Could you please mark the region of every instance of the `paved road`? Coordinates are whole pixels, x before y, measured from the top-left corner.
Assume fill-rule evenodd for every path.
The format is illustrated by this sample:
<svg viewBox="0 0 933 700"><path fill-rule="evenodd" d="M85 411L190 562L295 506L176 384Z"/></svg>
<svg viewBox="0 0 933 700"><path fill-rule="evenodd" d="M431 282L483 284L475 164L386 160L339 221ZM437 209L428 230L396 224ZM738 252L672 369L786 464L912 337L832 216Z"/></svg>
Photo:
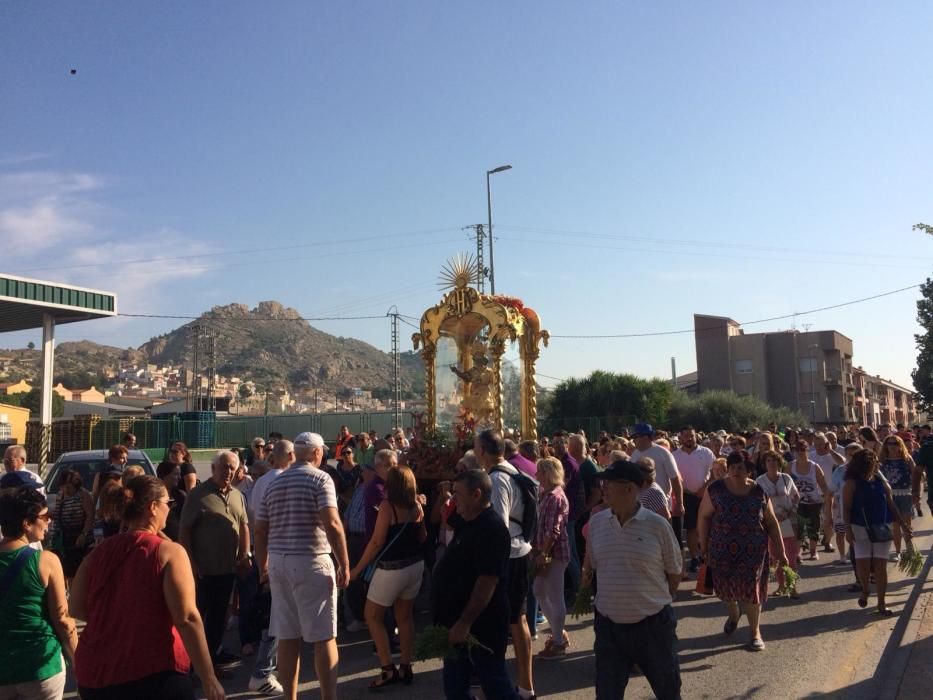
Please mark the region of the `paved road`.
<svg viewBox="0 0 933 700"><path fill-rule="evenodd" d="M924 580L930 572L930 561L918 579L906 579L891 564L888 603L897 613L894 618L883 618L857 607L854 595L844 590L852 580L851 569L833 563L835 555L824 555L819 562L804 562L801 572L801 601L778 598L769 599L762 617L762 634L767 644L766 652L755 654L744 649L748 636L744 620L735 634L728 638L721 633L726 611L719 600L692 593L694 582L684 582L674 605L679 619L680 656L684 698L837 698L849 700L929 697L927 686L902 680L910 657L910 642L916 637L922 606L929 602L933 580ZM538 698L593 698L594 668L592 618L571 621L572 650L563 660L542 662L534 665ZM379 667L367 634L340 632L340 696L347 698L374 697L365 689ZM416 663L414 686L388 689L383 695L405 698L442 699L440 663ZM222 681L230 697L245 698L258 697L247 690L249 658L242 668ZM313 679L313 656L308 646L302 656L302 698L320 697ZM933 541L933 519L928 515L915 523L919 544L927 554ZM627 698L653 698L646 680L638 676L630 682ZM535 652L543 648L546 628L535 643ZM428 614L416 617L419 625L429 623ZM228 637L235 646L234 634Z"/></svg>

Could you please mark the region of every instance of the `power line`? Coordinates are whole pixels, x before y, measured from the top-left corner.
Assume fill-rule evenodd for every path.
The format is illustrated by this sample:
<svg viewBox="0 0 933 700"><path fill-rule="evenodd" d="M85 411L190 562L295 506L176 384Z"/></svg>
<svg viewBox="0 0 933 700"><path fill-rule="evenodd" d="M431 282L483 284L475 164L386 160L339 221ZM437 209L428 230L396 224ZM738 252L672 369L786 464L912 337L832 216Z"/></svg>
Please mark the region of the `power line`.
<svg viewBox="0 0 933 700"><path fill-rule="evenodd" d="M386 319L386 315L353 316L307 317L299 317L289 318L258 316L252 315L248 317L234 318L223 316L214 316L206 315L198 316L155 314L134 314L121 312L116 315L124 317L143 318L177 319L182 320L212 320L237 322L268 321L287 321L291 322L300 321L305 322L361 320Z"/></svg>
<svg viewBox="0 0 933 700"><path fill-rule="evenodd" d="M740 326L745 326L792 318L844 307L878 299L920 287L921 282L907 287L837 304L778 316L739 323ZM666 336L692 333L705 330L713 330L722 326L716 326L707 328L695 328L671 331L600 335L569 335L551 334L549 338L578 339L599 339L645 337Z"/></svg>
<svg viewBox="0 0 933 700"><path fill-rule="evenodd" d="M338 245L390 238L397 238L405 236L428 235L458 231L456 227L443 228L413 231L400 233L383 234L344 239L340 239L282 246L233 250L219 250L206 253L197 253L180 256L171 256L90 263L61 266L49 266L20 269L21 272L32 272L50 270L59 270L91 268L120 265L148 264L162 262L185 261L197 258L215 258L223 256L273 252L325 246ZM336 255L345 255L342 251ZM326 254L330 256L336 254Z"/></svg>

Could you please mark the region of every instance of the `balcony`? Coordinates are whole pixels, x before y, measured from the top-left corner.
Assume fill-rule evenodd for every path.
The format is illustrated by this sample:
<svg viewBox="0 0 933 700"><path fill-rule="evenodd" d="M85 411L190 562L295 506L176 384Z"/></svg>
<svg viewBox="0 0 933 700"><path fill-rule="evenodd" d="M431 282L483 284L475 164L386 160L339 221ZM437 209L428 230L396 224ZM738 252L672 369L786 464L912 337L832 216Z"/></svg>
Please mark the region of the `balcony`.
<svg viewBox="0 0 933 700"><path fill-rule="evenodd" d="M832 369L826 371L823 380L826 386L833 385L833 386L842 384L842 373L837 370L830 370Z"/></svg>

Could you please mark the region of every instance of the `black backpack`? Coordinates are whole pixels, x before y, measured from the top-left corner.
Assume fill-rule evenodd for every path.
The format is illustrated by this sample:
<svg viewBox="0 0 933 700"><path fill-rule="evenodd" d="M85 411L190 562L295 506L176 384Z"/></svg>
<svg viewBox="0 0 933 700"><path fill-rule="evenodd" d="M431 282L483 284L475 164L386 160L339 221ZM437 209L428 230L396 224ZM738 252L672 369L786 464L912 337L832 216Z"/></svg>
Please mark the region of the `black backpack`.
<svg viewBox="0 0 933 700"><path fill-rule="evenodd" d="M521 520L509 516L509 520L521 525L523 539L530 544L536 531L538 517L537 508L537 503L539 488L538 482L520 470L516 469L514 474L497 466L490 470L490 472L500 472L509 476L517 485L522 495L523 503L523 511Z"/></svg>

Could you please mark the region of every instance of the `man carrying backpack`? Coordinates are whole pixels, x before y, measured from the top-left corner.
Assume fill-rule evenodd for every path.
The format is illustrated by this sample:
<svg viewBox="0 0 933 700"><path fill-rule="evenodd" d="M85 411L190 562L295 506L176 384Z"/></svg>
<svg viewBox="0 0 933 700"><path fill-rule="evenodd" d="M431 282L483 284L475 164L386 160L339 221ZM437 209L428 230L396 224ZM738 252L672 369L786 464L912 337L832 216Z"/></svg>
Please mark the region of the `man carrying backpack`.
<svg viewBox="0 0 933 700"><path fill-rule="evenodd" d="M518 470L504 459L504 441L500 433L494 430L484 430L477 435L474 442L474 452L482 468L488 472L492 483L491 506L507 525L511 539L507 586L510 614L510 631L515 651L519 697L524 700L535 697L532 675L531 637L525 615L525 600L527 596L531 546L529 542L536 526L537 510L537 482Z"/></svg>

